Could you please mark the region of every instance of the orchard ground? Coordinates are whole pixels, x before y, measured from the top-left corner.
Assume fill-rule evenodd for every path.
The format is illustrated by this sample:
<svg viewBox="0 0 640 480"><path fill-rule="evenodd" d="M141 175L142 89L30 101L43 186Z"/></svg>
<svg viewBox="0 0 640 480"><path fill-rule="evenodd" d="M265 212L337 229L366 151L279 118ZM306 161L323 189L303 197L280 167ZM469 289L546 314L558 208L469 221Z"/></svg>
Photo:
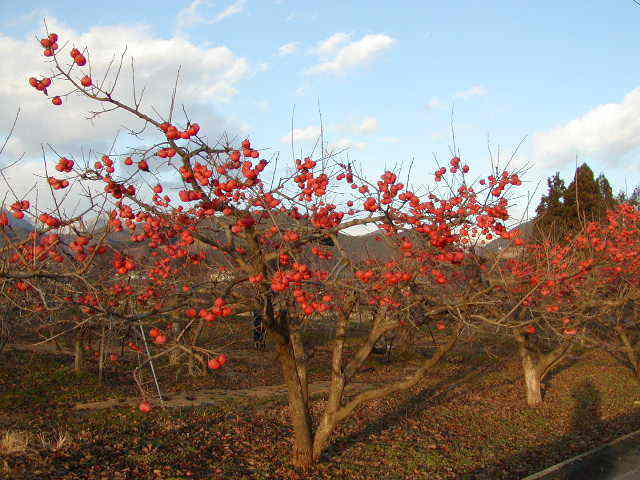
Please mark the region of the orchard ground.
<svg viewBox="0 0 640 480"><path fill-rule="evenodd" d="M417 387L403 394L368 404L339 428L322 462L306 476L292 469L289 460L291 432L285 395L263 396L257 401L242 395L245 390L284 383L271 344L264 355L254 353L247 322L228 324L236 341L229 351L229 362L221 369L200 377L180 376L158 365L164 393L224 388L228 393L213 405L192 408L154 409L146 415L130 407L77 411L76 403L136 395L130 372L136 357L128 355L108 367L104 385L98 385L95 364L79 376L73 372L73 359L68 354L6 350L0 358L0 467L5 478L20 479L143 479L237 479L422 478L502 479L521 478L640 427L640 387L628 370L605 352L575 350L547 379L544 405L535 409L525 406L520 359L511 339L488 342L489 350L478 340L464 342ZM434 349L428 336L407 351L394 351L389 364L376 356L366 364L356 381L370 383L386 382L413 368L421 357ZM310 383L326 380L328 347L323 345L322 331L313 333L319 347L310 361ZM359 338L358 328L351 329L351 345ZM446 331L434 334L439 344L448 335ZM316 408L323 402L322 394L315 399Z"/></svg>

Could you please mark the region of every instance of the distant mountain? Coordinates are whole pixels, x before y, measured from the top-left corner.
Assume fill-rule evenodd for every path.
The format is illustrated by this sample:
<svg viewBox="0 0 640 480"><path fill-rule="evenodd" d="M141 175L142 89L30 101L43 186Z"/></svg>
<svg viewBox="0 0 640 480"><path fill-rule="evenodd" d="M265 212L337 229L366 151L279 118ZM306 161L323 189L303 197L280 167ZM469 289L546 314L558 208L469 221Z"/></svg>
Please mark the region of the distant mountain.
<svg viewBox="0 0 640 480"><path fill-rule="evenodd" d="M35 228L32 222L26 218L20 219L14 217L12 213L6 210L2 210L7 216L9 220L9 224L10 228L7 231L8 235L11 236L21 237L29 233Z"/></svg>
<svg viewBox="0 0 640 480"><path fill-rule="evenodd" d="M478 246L476 249L477 254L481 256L486 256L500 251L513 246L513 241L502 238L498 238L482 246ZM533 219L522 223L515 227L509 230L510 232L519 229L521 233L519 236L525 240L531 239L535 229L535 219Z"/></svg>

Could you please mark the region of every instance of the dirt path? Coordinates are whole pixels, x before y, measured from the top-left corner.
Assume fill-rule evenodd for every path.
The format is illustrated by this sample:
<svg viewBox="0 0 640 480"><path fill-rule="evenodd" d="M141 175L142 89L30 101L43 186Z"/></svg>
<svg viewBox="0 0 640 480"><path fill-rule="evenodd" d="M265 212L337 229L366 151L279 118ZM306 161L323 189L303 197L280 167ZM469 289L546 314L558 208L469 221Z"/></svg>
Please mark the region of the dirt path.
<svg viewBox="0 0 640 480"><path fill-rule="evenodd" d="M232 390L224 389L211 389L163 395L163 402L165 407L193 407L207 405L215 405L227 402L251 402L255 405L264 406L282 398L286 397L287 391L286 385L263 386L247 389ZM125 399L112 399L104 401L85 403L76 403L75 410L95 410L116 407L125 407L136 406L140 401L140 397L129 397ZM309 395L312 397L321 395L328 390L329 382L318 382L309 384ZM351 396L375 386L369 383L354 383L346 388L346 396ZM147 399L155 406L160 406L160 401L157 396Z"/></svg>

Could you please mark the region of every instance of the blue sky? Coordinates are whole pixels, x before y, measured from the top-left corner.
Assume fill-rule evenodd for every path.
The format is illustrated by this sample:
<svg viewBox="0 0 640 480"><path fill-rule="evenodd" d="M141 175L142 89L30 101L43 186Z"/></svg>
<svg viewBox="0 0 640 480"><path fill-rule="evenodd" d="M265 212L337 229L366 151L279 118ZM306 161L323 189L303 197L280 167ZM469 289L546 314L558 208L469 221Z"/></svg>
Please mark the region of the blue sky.
<svg viewBox="0 0 640 480"><path fill-rule="evenodd" d="M337 1L305 2L289 0L183 1L111 1L106 8L94 2L31 0L27 2L0 2L0 33L7 67L0 75L1 132L6 131L18 106L23 111L14 139L0 161L5 165L22 152L36 165L41 142L51 142L66 152L93 146L98 150L111 142L120 120L99 120L93 126L81 118L87 105L69 100L66 112L54 109L26 85L26 76L46 71L34 38L45 16L52 28L96 52L95 67L101 67L97 52L119 53L126 43L150 92L150 100L161 112L177 66L182 64L184 94L180 99L212 137L224 131L250 136L256 145L271 148L289 159L293 107L296 148L305 152L312 146L319 124L319 102L328 142L334 148L350 146L349 156L373 175L394 164L415 158L415 183L432 182L433 158L449 159L451 110L460 155L479 174L488 163L488 143L506 159L525 135L517 161L534 165L525 179L530 190L558 169L566 179L571 175L576 159L588 162L596 173L605 172L616 191L639 184L640 108L640 73L638 32L640 9L632 0L615 2L413 1ZM16 173L16 184L27 185L31 179Z"/></svg>

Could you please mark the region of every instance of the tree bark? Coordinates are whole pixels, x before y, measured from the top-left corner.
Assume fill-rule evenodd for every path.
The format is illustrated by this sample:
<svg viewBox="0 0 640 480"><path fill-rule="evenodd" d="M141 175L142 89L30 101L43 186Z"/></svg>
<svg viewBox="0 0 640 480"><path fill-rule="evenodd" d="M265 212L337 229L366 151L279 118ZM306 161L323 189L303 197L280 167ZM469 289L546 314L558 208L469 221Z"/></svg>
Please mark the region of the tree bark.
<svg viewBox="0 0 640 480"><path fill-rule="evenodd" d="M309 399L308 388L307 368L306 361L307 361L301 335L299 331L292 331L290 338L295 360L296 367L300 383L305 404L308 404Z"/></svg>
<svg viewBox="0 0 640 480"><path fill-rule="evenodd" d="M278 337L277 350L284 377L287 387L291 421L294 432L294 445L292 454L293 465L305 471L309 470L314 463L313 452L312 429L308 404L305 400L304 390L299 377L294 354L293 348L290 342L284 343Z"/></svg>
<svg viewBox="0 0 640 480"><path fill-rule="evenodd" d="M635 375L636 379L640 379L640 363L636 349L632 343L629 337L626 333L623 328L619 326L616 329L617 334L622 342L624 351L631 366Z"/></svg>
<svg viewBox="0 0 640 480"><path fill-rule="evenodd" d="M522 363L527 405L533 407L540 405L543 400L541 383L544 378L549 372L555 366L565 357L571 346L571 342L565 342L552 351L546 354L542 354L530 341L529 335L516 331L514 334L519 347L519 353L521 357Z"/></svg>
<svg viewBox="0 0 640 480"><path fill-rule="evenodd" d="M169 365L174 366L178 365L181 351L175 347L169 355ZM181 324L174 320L172 323L172 338L175 339L177 338L181 331Z"/></svg>
<svg viewBox="0 0 640 480"><path fill-rule="evenodd" d="M315 461L318 461L329 443L330 437L336 425L336 415L341 405L345 384L345 379L342 366L343 361L344 345L346 337L349 316L353 307L353 300L347 309L338 312L338 318L332 355L331 372L331 379L329 387L328 401L323 415L314 437L313 448L313 457Z"/></svg>
<svg viewBox="0 0 640 480"><path fill-rule="evenodd" d="M74 372L78 373L82 372L84 368L84 356L83 333L80 328L76 328L75 332L74 345Z"/></svg>
<svg viewBox="0 0 640 480"><path fill-rule="evenodd" d="M105 341L106 333L104 323L102 327L100 342L99 347L99 356L98 363L99 371L98 382L102 385L103 379L104 367L105 345Z"/></svg>
<svg viewBox="0 0 640 480"><path fill-rule="evenodd" d="M292 464L306 472L310 470L314 462L313 455L313 439L311 417L308 402L304 393L307 386L302 384L297 364L297 360L291 335L287 310L283 309L276 312L270 296L265 295L264 321L266 326L276 343L276 350L281 366L287 389L291 423L294 431L293 440Z"/></svg>
<svg viewBox="0 0 640 480"><path fill-rule="evenodd" d="M526 396L527 405L532 407L542 404L541 373L539 367L539 362L535 353L528 349L525 348L520 350L524 375Z"/></svg>

